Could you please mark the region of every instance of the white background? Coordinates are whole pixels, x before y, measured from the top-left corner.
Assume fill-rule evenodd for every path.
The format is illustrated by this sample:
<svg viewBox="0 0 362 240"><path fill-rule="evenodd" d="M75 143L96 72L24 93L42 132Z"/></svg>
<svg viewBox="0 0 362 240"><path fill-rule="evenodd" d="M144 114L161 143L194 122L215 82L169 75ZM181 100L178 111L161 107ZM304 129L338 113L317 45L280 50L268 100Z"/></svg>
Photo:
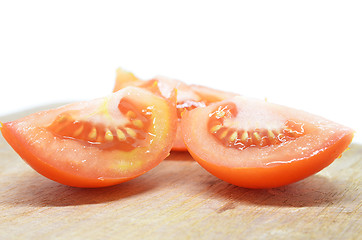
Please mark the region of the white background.
<svg viewBox="0 0 362 240"><path fill-rule="evenodd" d="M312 112L356 129L355 142L362 142L361 91L360 83L362 79L362 1L173 1L0 1L0 116L41 105L90 99L106 95L112 91L116 68L121 67L144 79L149 79L157 75L163 75L179 79L189 83L199 84L258 98Z"/></svg>

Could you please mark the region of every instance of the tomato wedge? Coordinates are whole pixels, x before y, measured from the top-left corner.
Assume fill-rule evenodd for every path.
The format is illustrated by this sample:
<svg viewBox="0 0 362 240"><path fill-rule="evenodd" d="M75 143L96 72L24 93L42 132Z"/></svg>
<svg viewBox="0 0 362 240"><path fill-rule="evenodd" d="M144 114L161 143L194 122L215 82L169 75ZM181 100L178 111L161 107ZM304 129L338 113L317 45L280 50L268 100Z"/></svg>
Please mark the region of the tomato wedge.
<svg viewBox="0 0 362 240"><path fill-rule="evenodd" d="M181 117L182 113L198 107L204 107L212 103L230 98L238 95L237 94L218 90L198 85L189 85L179 80L174 79L161 76L158 76L153 79L147 81L141 80L132 73L119 68L117 72L116 80L113 92L128 86L135 86L145 88L149 88L156 81L161 93L164 97L168 97L172 89L177 89L177 105L176 105L178 117L178 125L176 137L173 145L172 150L177 151L188 151L183 140L180 127Z"/></svg>
<svg viewBox="0 0 362 240"><path fill-rule="evenodd" d="M349 128L317 116L295 109L258 100L241 97L234 98L212 104L204 108L198 108L185 113L182 120L182 132L185 143L190 153L199 164L212 174L225 181L238 186L249 188L270 188L277 187L295 182L307 177L321 170L330 164L345 151L353 137L353 130Z"/></svg>
<svg viewBox="0 0 362 240"><path fill-rule="evenodd" d="M133 87L127 87L106 97L86 102L74 103L46 111L39 112L18 120L2 124L1 131L4 137L14 149L28 164L45 177L66 185L78 187L100 187L114 185L134 178L150 170L167 157L172 146L175 136L177 120L175 105L176 100L175 93L168 99L164 98L144 89Z"/></svg>

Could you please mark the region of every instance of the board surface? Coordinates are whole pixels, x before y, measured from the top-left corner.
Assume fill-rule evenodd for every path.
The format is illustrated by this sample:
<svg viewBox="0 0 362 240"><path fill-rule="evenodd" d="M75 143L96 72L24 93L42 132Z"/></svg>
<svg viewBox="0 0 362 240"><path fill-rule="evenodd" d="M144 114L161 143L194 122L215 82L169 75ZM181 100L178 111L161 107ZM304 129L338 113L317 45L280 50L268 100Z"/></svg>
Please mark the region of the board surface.
<svg viewBox="0 0 362 240"><path fill-rule="evenodd" d="M299 182L279 188L262 190L251 190L234 186L215 178L198 165L187 153L173 153L157 167L140 177L116 186L99 189L82 189L65 186L47 179L37 173L22 161L1 136L0 139L0 239L362 239L362 198L361 191L362 173L362 146L358 144L351 144L350 149L323 171ZM28 115L28 111L1 118L2 122Z"/></svg>

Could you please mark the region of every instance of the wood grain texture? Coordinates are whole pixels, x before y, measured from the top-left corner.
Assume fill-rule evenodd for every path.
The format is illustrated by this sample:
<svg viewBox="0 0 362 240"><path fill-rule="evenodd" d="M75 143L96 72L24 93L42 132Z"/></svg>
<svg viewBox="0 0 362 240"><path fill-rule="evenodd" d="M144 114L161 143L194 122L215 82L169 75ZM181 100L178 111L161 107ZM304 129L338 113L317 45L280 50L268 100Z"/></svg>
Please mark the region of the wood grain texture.
<svg viewBox="0 0 362 240"><path fill-rule="evenodd" d="M355 144L331 165L319 173L297 183L275 189L255 190L240 188L221 181L204 170L186 153L173 153L156 168L138 178L116 186L99 189L81 189L65 186L47 179L37 173L24 163L2 138L0 139L0 239L361 239L362 233L362 199L360 187L362 180L361 174L362 146ZM16 115L0 118L1 122L10 120L21 115Z"/></svg>

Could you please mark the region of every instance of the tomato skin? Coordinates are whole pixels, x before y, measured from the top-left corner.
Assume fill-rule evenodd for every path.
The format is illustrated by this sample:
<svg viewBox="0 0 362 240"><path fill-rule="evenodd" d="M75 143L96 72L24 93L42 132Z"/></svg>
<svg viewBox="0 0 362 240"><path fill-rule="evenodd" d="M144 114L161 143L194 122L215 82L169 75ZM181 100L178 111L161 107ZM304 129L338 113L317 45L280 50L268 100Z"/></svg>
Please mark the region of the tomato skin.
<svg viewBox="0 0 362 240"><path fill-rule="evenodd" d="M149 145L137 147L133 150L128 152L124 152L117 150L112 150L106 151L102 155L102 150L88 144L83 145L78 141L67 139L62 139L51 134L47 129L51 121L44 118L51 118L68 109L76 104L68 105L55 109L39 112L18 120L2 124L1 131L5 139L15 151L19 154L21 158L40 174L50 179L63 184L75 187L92 188L109 186L124 182L143 174L159 164L163 160L167 157L171 148L175 136L177 119L175 108L176 98L174 94L168 99L164 99L144 90L135 88L124 89L125 95L136 93L148 93L147 99L154 99L155 103L162 103L162 106L155 106L160 109L154 111L155 117L152 121L154 125L151 128L152 140ZM122 160L141 164L128 170L121 170L122 167L112 162L112 158L116 161ZM75 159L79 156L83 157L88 161L81 166L77 165L83 158ZM47 158L46 150L51 153L53 159ZM85 156L83 152L92 152ZM71 155L68 153L74 151L75 155ZM62 155L63 147L66 152ZM50 149L44 149L47 145ZM62 160L61 164L56 160ZM62 142L68 144L63 146ZM43 136L47 136L46 140Z"/></svg>
<svg viewBox="0 0 362 240"><path fill-rule="evenodd" d="M215 141L210 136L206 127L207 123L200 124L200 121L206 121L200 115L200 111L205 111L204 117L210 113L205 110L196 109L184 114L181 124L182 131L185 142L189 152L196 161L205 169L213 175L227 182L241 187L258 189L279 187L285 185L301 180L318 172L332 163L338 157L342 154L351 142L353 137L353 130L341 126L342 131L326 140L321 141L320 148L312 150L313 154L285 159L285 156L281 156L280 163L269 164L264 164L260 163L257 167L255 163L249 166L242 166L244 162L249 160L245 156L235 160L235 156L228 155L228 150ZM240 150L240 156L244 152L249 150ZM234 164L238 161L240 162L239 167ZM225 163L230 161L234 163L231 165ZM281 145L280 149L284 148ZM288 150L294 151L291 149L285 149Z"/></svg>

